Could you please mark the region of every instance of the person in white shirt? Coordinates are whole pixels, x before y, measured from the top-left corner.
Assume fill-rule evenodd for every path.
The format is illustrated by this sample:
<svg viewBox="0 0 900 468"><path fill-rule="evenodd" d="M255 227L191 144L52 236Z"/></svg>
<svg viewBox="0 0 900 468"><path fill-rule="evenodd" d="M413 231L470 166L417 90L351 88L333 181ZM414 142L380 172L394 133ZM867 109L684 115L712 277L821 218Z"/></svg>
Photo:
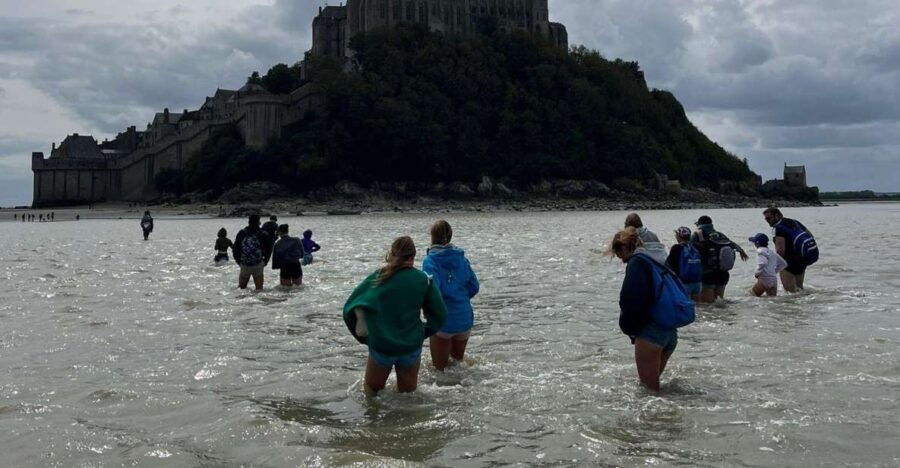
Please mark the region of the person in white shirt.
<svg viewBox="0 0 900 468"><path fill-rule="evenodd" d="M757 280L756 284L752 287L752 291L758 298L764 294L771 296L777 296L778 274L787 267L787 262L774 251L768 248L769 242L769 238L765 234L759 233L748 239L757 247L757 268L755 274Z"/></svg>

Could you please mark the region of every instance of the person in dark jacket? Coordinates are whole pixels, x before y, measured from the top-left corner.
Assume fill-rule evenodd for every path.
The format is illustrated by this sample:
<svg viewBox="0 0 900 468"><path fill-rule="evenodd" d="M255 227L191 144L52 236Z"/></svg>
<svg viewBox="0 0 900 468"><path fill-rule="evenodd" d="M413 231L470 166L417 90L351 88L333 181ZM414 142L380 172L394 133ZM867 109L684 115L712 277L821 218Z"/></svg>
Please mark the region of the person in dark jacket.
<svg viewBox="0 0 900 468"><path fill-rule="evenodd" d="M303 232L303 238L302 240L305 253L302 263L304 265L310 265L313 261L313 253L318 251L322 248L315 242L312 239L313 232L311 230L307 230Z"/></svg>
<svg viewBox="0 0 900 468"><path fill-rule="evenodd" d="M724 298L726 287L730 280L730 274L728 271L713 269L705 261L703 265L702 282L702 287L700 295L700 303L714 303L717 299ZM746 262L749 258L748 254L737 244L729 240L726 235L716 230L710 217L705 215L700 217L695 224L697 228L691 237L691 244L698 246L703 253L702 247L705 240L713 239L717 237L728 243L731 248L740 255L741 260Z"/></svg>
<svg viewBox="0 0 900 468"><path fill-rule="evenodd" d="M779 208L771 207L764 211L764 219L773 229L773 241L776 253L787 261L788 267L779 272L785 291L793 293L804 289L805 276L808 265L801 254L795 250L793 237L798 233L804 232L812 236L811 232L801 222L784 217Z"/></svg>
<svg viewBox="0 0 900 468"><path fill-rule="evenodd" d="M270 237L260 229L260 215L250 215L248 219L248 225L237 234L233 247L233 253L236 261L240 267L239 282L239 288L245 290L252 275L257 291L263 289L264 279L264 269L271 255L272 249L272 242Z"/></svg>
<svg viewBox="0 0 900 468"><path fill-rule="evenodd" d="M277 216L271 215L268 221L262 225L261 229L268 235L272 242L276 241L278 237L277 230L279 226L277 222Z"/></svg>
<svg viewBox="0 0 900 468"><path fill-rule="evenodd" d="M228 249L230 248L234 251L234 244L227 236L227 230L223 227L218 231L217 238L215 245L216 254L213 261L218 265L219 265L229 262Z"/></svg>
<svg viewBox="0 0 900 468"><path fill-rule="evenodd" d="M651 312L656 296L653 277L654 268L649 262L656 261L646 254L637 255L643 251L643 244L636 229L629 227L613 236L609 251L628 265L620 294L620 308L619 325L622 332L629 337L634 345L636 365L640 381L651 390L658 391L660 387L660 380L668 361L676 348L678 341L677 329L664 329L653 322Z"/></svg>
<svg viewBox="0 0 900 468"><path fill-rule="evenodd" d="M465 256L465 252L451 244L453 232L449 222L441 219L432 225L430 232L432 245L428 250L422 266L423 271L428 274L439 288L447 309L447 320L443 327L434 335L430 337L430 352L435 369L442 370L446 368L451 357L457 361L463 361L466 348L474 322L474 314L471 300L479 291L480 287L478 279Z"/></svg>
<svg viewBox="0 0 900 468"><path fill-rule="evenodd" d="M289 225L283 224L278 227L278 234L280 238L274 243L272 258L272 265L273 269L280 270L280 284L287 287L294 286L298 286L302 284L303 273L301 263L304 254L302 242L299 238L289 236Z"/></svg>
<svg viewBox="0 0 900 468"><path fill-rule="evenodd" d="M140 223L143 233L144 241L148 240L150 234L153 230L154 226L154 222L151 216L149 211L145 211Z"/></svg>

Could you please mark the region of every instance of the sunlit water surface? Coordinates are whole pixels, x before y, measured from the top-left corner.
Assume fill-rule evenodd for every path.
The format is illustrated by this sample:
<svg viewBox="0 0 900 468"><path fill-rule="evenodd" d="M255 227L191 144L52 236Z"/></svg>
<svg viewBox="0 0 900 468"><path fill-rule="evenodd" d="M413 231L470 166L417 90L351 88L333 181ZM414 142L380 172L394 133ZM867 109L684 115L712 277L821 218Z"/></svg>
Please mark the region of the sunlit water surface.
<svg viewBox="0 0 900 468"><path fill-rule="evenodd" d="M625 265L602 256L602 246L622 223L626 213L463 214L446 216L482 281L468 362L441 374L423 365L419 391L408 396L389 392L369 401L359 389L367 350L349 337L341 318L341 306L352 288L376 267L393 237L410 233L424 253L431 215L284 218L295 230L313 228L323 251L305 272L305 286L298 290L273 289L277 277L268 269L267 288L261 294L236 290L237 268L212 266L214 233L224 225L233 237L244 221L158 219L149 243L141 240L137 220L0 224L2 239L0 309L0 447L3 465L331 466L344 464L486 466L508 463L566 465L816 466L821 465L895 466L900 463L900 317L898 311L900 288L900 204L788 210L817 234L824 258L809 271L807 293L770 299L750 298L753 262L737 265L725 304L700 309L696 324L684 329L661 394L653 395L637 386L630 342L617 330L617 299ZM719 229L744 243L749 234L768 231L759 210L709 210ZM645 223L671 244L673 228L695 221L700 211L643 212Z"/></svg>

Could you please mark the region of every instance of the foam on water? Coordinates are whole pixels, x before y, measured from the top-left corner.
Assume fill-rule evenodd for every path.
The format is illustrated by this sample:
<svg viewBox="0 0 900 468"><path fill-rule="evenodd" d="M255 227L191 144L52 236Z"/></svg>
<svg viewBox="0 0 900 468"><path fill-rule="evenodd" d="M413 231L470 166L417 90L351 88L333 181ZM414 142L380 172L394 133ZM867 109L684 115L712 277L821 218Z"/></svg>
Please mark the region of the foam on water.
<svg viewBox="0 0 900 468"><path fill-rule="evenodd" d="M6 280L0 294L0 365L6 374L0 383L0 443L8 465L116 465L120 464L306 466L354 464L386 466L532 464L563 465L891 465L897 462L900 315L900 259L896 252L900 214L889 205L855 205L851 207L789 210L814 229L824 251L821 263L811 268L805 293L760 299L746 295L752 281L752 262L736 266L726 302L698 309L698 322L683 330L659 395L637 385L631 344L617 329L617 299L625 265L601 255L626 213L467 214L446 216L482 280L482 294L475 299L476 321L466 361L437 373L425 352L418 392L407 396L388 391L367 399L360 388L367 351L347 334L340 310L351 289L378 265L393 237L411 233L423 254L432 216L305 217L285 220L295 232L311 227L323 248L298 289L272 288L278 276L267 269L267 291L236 291L237 267L212 264L214 235L223 224L234 235L242 220L159 220L149 243L142 240L136 220L44 224L0 223L8 255L0 259L0 276ZM760 210L710 210L717 226L736 240L766 230ZM700 211L642 212L646 224L669 243L671 230L698 218ZM877 219L884 231L853 235L865 219Z"/></svg>

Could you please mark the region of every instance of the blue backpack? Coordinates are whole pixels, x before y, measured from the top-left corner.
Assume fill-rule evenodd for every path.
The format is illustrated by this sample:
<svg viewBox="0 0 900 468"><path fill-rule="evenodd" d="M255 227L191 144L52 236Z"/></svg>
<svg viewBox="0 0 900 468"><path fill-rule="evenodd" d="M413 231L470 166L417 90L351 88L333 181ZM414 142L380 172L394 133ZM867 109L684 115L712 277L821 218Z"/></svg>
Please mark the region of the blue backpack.
<svg viewBox="0 0 900 468"><path fill-rule="evenodd" d="M793 249L793 254L802 260L804 264L808 266L817 262L819 258L819 250L815 238L805 228L802 224L792 220L787 220L792 222L785 223L783 219L777 226L786 236L786 241L790 243Z"/></svg>
<svg viewBox="0 0 900 468"><path fill-rule="evenodd" d="M679 261L679 275L682 282L688 284L697 283L701 282L702 270L702 261L700 252L692 244L688 243L682 249Z"/></svg>
<svg viewBox="0 0 900 468"><path fill-rule="evenodd" d="M654 261L644 254L638 254L639 257L645 257L641 260L649 263L653 269L653 282L657 293L651 309L652 321L661 327L669 329L680 328L695 322L695 305L681 282L671 269Z"/></svg>

